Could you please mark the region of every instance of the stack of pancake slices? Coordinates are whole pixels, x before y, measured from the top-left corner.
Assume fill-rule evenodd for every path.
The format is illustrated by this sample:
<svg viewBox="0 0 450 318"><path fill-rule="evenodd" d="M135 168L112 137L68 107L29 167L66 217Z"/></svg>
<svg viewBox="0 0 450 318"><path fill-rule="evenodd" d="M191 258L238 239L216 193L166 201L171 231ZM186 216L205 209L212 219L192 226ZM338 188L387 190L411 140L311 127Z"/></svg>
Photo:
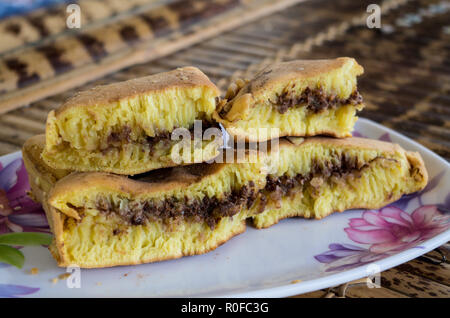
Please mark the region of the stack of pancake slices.
<svg viewBox="0 0 450 318"><path fill-rule="evenodd" d="M89 268L148 263L208 252L245 230L248 220L257 228L267 228L288 217L323 218L333 212L356 208L378 209L408 194L425 188L428 177L422 158L418 153L406 151L397 144L353 137L351 133L357 118L355 113L365 107L357 88L357 78L364 70L353 58L338 58L330 60L301 60L275 64L263 69L250 80L238 80L231 84L225 97L221 99L219 89L196 67L184 67L169 72L93 88L74 95L59 108L48 115L45 135L34 136L23 145L23 158L28 172L32 197L43 204L54 238L50 251L60 266L74 265Z"/></svg>

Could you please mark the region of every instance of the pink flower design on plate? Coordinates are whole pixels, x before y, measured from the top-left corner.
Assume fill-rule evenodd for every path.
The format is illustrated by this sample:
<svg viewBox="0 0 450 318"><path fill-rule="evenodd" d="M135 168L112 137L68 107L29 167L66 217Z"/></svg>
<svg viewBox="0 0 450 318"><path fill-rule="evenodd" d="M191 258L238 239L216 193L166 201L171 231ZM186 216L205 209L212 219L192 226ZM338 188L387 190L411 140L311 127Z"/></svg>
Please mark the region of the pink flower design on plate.
<svg viewBox="0 0 450 318"><path fill-rule="evenodd" d="M22 159L18 158L4 167L0 164L0 234L11 232L49 232L48 224L44 213L40 205L29 198L26 192L30 189L28 180L28 176Z"/></svg>
<svg viewBox="0 0 450 318"><path fill-rule="evenodd" d="M357 243L366 244L370 244L370 252L378 254L403 251L420 243L446 230L449 226L449 216L440 213L436 205L425 205L416 209L411 215L398 208L391 206L386 207L378 211L365 211L360 218L356 218L350 219L349 227L344 229L350 239Z"/></svg>
<svg viewBox="0 0 450 318"><path fill-rule="evenodd" d="M349 238L354 242L366 245L365 247L348 244L333 243L328 246L329 250L313 257L318 261L325 264L325 272L341 271L365 265L382 259L411 248L420 248L419 244L449 229L450 225L450 193L442 204L426 205L422 204L410 214L404 211L399 207L406 206L411 199L418 196L420 204L422 194L436 187L443 174L439 174L430 183L426 190L418 194L404 198L378 211L370 210L364 211L360 218L350 218L348 227L344 229Z"/></svg>

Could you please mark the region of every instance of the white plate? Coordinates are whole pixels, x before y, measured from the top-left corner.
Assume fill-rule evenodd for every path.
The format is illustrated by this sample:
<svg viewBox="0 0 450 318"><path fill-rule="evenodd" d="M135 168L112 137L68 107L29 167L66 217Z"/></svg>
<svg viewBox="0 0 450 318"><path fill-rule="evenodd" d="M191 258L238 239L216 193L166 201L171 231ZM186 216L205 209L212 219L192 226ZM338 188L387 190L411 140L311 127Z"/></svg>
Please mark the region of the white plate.
<svg viewBox="0 0 450 318"><path fill-rule="evenodd" d="M356 134L375 139L388 140L398 143L406 149L420 152L424 159L430 176L430 183L424 191L401 199L387 208L376 211L353 210L334 214L321 220L287 219L268 229L257 230L249 226L245 232L208 254L151 264L103 269L81 269L80 274L80 288L68 288L68 282L76 286L76 281L72 279L52 283L52 279L66 272L65 268L59 268L45 247L27 247L22 249L26 257L25 266L21 269L0 264L0 296L55 297L169 297L174 296L277 297L294 295L333 286L367 276L375 270L385 270L415 258L445 243L450 240L450 194L450 165L437 155L415 142L387 128L365 119L360 119L356 126ZM20 153L15 153L0 158L0 188L9 189L8 196L22 195L18 202L11 202L12 207L18 204L27 206L27 210L20 210L7 217L14 223L25 226L25 230L44 229L41 212L31 205L23 195L27 187L26 174L20 164ZM376 241L387 241L389 248L382 254ZM5 217L0 215L0 232L5 230ZM39 269L38 275L31 275L29 270L34 267ZM367 224L363 217L372 222L377 221L378 226ZM18 177L14 186L14 178L16 170ZM357 242L372 242L367 244Z"/></svg>

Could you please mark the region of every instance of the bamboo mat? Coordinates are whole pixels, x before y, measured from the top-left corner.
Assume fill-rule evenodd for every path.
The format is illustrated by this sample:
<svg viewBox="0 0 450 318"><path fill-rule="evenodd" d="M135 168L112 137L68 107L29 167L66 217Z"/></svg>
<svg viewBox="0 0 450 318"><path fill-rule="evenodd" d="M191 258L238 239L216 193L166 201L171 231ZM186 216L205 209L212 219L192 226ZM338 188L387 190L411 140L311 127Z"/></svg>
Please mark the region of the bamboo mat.
<svg viewBox="0 0 450 318"><path fill-rule="evenodd" d="M80 2L81 17L86 17L81 21L83 28L66 29L66 4L23 17L6 19L0 23L0 31L3 37L0 48L0 114L42 98L64 91L93 79L98 78L128 66L152 60L193 44L247 22L297 3L302 0L194 0L172 1L152 1L144 4L142 0L126 1L105 0L92 7L92 2L84 1ZM105 17L94 15L98 12L105 12Z"/></svg>
<svg viewBox="0 0 450 318"><path fill-rule="evenodd" d="M0 153L5 154L19 149L25 140L33 135L43 132L47 113L75 92L98 84L109 83L169 70L179 66L194 65L200 68L224 91L232 79L239 77L248 77L268 63L299 58L320 58L342 56L353 56L365 69L365 75L359 79L359 87L367 106L360 115L374 120L412 138L449 160L450 154L450 7L448 2L439 0L389 0L381 1L365 0L361 1L345 0L334 1L310 0L236 28L229 32L220 34L169 55L130 67L82 85L76 89L71 89L32 103L29 107L14 110L0 116ZM300 297L450 297L450 265L448 261L449 243L439 249L448 258L442 262L442 255L436 251L382 273L382 289L369 289L359 282L307 294ZM365 27L367 5L375 2L381 4L383 28L378 30Z"/></svg>

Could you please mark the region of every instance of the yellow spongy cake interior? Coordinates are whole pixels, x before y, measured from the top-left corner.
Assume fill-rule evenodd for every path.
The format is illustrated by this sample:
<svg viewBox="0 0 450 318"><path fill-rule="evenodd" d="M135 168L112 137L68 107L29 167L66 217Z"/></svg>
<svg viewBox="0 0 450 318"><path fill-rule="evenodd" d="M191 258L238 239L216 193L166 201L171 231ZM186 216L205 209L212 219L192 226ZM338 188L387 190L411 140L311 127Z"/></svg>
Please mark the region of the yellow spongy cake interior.
<svg viewBox="0 0 450 318"><path fill-rule="evenodd" d="M127 125L131 130L130 136L133 141L139 141L147 136L154 137L159 132L169 132L178 127L190 128L193 124L195 119L202 119L209 120L215 108L215 99L217 92L208 85L188 88L168 88L159 92L139 95L131 98L115 101L108 104L93 105L66 108L61 113L50 112L47 120L46 135L46 151L52 152L53 148L63 143L68 143L70 147L77 149L93 150L102 149L102 145L107 142L108 137L112 132L119 131Z"/></svg>
<svg viewBox="0 0 450 318"><path fill-rule="evenodd" d="M338 137L349 137L358 118L356 115L357 107L351 105L347 105L317 113L310 112L304 107L288 109L285 114L280 114L275 108L271 106L264 105L259 107L251 108L246 119L233 122L221 121L230 134L238 136L246 136L247 140L254 141L260 140L258 135L253 132L254 128L279 128L278 136L286 136L304 136L327 135Z"/></svg>
<svg viewBox="0 0 450 318"><path fill-rule="evenodd" d="M418 191L425 187L428 177L421 158L417 153L407 152L399 147L394 147L394 150L372 149L353 149L346 147L330 147L325 144L311 144L296 148L280 146L280 156L273 168L273 176L287 176L292 177L299 174L306 175L313 169L312 165L333 161L335 157L347 156L361 163L362 168L342 178L331 177L316 179L314 186L308 181L280 199L273 199L267 194L267 202L263 208L259 199L249 212L254 214L253 219L254 225L259 228L269 227L284 218L298 216L309 218L322 218L334 212L355 208L362 208L377 209L399 199L402 195Z"/></svg>
<svg viewBox="0 0 450 318"><path fill-rule="evenodd" d="M227 241L232 237L245 231L245 221L241 215L222 218L213 230L206 223L182 222L169 227L161 222L151 222L138 226L120 228L119 216L108 216L97 214L90 214L85 216L81 222L65 216L61 216L64 227L61 237L56 239L64 244L57 243L50 249L59 261L58 266L77 265L84 268L102 267L137 264L177 258L184 256L206 253Z"/></svg>

